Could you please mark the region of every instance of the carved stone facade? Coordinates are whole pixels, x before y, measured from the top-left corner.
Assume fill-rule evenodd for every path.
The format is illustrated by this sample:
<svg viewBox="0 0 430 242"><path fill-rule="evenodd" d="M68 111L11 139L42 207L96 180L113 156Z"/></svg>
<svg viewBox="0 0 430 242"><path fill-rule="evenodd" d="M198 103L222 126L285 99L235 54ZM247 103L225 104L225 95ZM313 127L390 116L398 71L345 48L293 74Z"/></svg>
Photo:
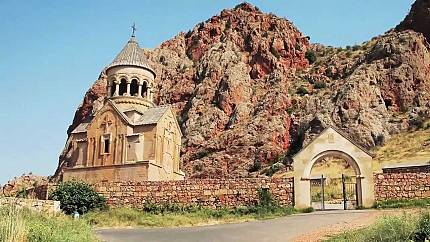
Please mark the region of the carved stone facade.
<svg viewBox="0 0 430 242"><path fill-rule="evenodd" d="M72 131L71 138L72 151L68 158L67 166L63 175L63 180L80 179L92 184L103 181L138 181L179 180L184 178L184 174L180 169L180 162L181 132L173 110L168 106L156 107L153 102L154 85L155 73L148 64L134 36L133 35L125 47L110 65L105 68L103 75L108 81L108 96L103 107L87 122L81 124Z"/></svg>

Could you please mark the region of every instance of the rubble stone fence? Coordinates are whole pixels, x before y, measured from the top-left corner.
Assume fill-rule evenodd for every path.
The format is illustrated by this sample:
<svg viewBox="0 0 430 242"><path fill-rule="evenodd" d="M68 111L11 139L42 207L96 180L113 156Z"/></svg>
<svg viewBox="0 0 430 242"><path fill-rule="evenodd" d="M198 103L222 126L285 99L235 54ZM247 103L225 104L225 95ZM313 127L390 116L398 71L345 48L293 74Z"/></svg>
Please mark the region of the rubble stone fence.
<svg viewBox="0 0 430 242"><path fill-rule="evenodd" d="M375 200L379 201L395 199L415 199L430 198L430 171L427 166L422 169L403 169L397 168L384 170L384 173L375 174L374 180L375 184Z"/></svg>
<svg viewBox="0 0 430 242"><path fill-rule="evenodd" d="M255 204L259 201L259 195L258 193L260 189L268 189L276 201L283 205L288 205L292 206L294 203L293 178L270 179L266 178L241 178L239 179L208 179L173 181L168 181L120 182L104 182L93 185L96 190L107 198L108 204L112 207L126 206L140 208L144 206L146 202L159 203L173 203L185 205L193 204L208 207L230 207L243 206Z"/></svg>
<svg viewBox="0 0 430 242"><path fill-rule="evenodd" d="M5 197L0 197L0 206L14 206L18 208L28 208L28 209L40 212L51 213L56 213L61 211L60 206L60 202L58 201L49 200L27 199L23 198Z"/></svg>
<svg viewBox="0 0 430 242"><path fill-rule="evenodd" d="M123 206L141 208L146 202L159 203L169 203L202 205L208 207L231 207L252 205L259 201L258 191L262 189L268 189L276 201L283 205L294 206L294 185L293 178L231 178L229 179L194 179L178 181L153 181L131 182L124 181L118 182L103 182L92 185L98 192L107 198L108 204L112 207L119 207ZM423 167L423 169L411 168L404 169L399 168L387 169L382 173L374 174L375 200L378 201L396 199L411 199L430 198L430 169ZM35 189L38 199L47 199L49 191L55 190L56 184L49 184Z"/></svg>

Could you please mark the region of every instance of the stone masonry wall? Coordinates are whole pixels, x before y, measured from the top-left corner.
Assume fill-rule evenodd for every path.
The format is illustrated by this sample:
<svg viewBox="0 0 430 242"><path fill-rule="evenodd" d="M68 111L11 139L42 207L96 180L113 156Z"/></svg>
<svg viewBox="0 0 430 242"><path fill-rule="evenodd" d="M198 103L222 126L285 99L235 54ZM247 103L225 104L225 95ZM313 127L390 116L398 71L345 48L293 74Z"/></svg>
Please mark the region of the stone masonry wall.
<svg viewBox="0 0 430 242"><path fill-rule="evenodd" d="M294 205L294 199L293 178L268 179L264 178L242 178L240 179L210 179L194 180L168 181L120 182L104 182L93 185L98 192L107 197L109 205L113 207L124 206L139 208L143 207L145 202L164 203L192 204L210 207L230 207L250 205L258 202L258 191L261 189L269 189L275 199L282 205Z"/></svg>
<svg viewBox="0 0 430 242"><path fill-rule="evenodd" d="M15 206L19 208L27 208L40 212L52 213L56 213L61 211L60 207L60 203L59 201L47 200L27 199L19 198L7 197L4 197L0 198L0 206L4 206L7 205L11 206Z"/></svg>
<svg viewBox="0 0 430 242"><path fill-rule="evenodd" d="M400 199L409 199L430 198L430 172L408 172L404 173L400 172L396 173L392 172L388 173L375 174L375 199L381 201L379 200Z"/></svg>

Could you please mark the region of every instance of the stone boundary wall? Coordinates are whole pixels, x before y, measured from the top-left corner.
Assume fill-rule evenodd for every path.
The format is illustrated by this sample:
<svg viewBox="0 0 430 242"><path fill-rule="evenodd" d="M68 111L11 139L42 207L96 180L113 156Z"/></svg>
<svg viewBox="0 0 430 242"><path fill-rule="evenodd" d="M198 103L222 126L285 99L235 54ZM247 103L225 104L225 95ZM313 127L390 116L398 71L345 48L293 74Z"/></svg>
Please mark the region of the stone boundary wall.
<svg viewBox="0 0 430 242"><path fill-rule="evenodd" d="M61 211L60 206L60 202L58 201L48 200L26 199L21 198L5 197L1 197L0 200L0 206L4 206L8 205L11 206L15 206L18 208L27 208L40 212L52 213L56 213Z"/></svg>
<svg viewBox="0 0 430 242"><path fill-rule="evenodd" d="M186 205L194 204L209 207L229 207L244 206L254 204L259 201L258 191L261 189L269 189L272 195L280 204L294 206L294 197L293 178L238 178L236 179L203 179L172 181L154 181L132 182L104 182L93 185L96 190L107 198L108 204L112 207L127 206L129 207L142 208L146 202L163 203L174 203Z"/></svg>
<svg viewBox="0 0 430 242"><path fill-rule="evenodd" d="M383 200L398 199L411 199L430 198L430 172L401 172L395 173L392 169L389 173L385 173L375 174L374 180L375 186L375 200L379 201Z"/></svg>

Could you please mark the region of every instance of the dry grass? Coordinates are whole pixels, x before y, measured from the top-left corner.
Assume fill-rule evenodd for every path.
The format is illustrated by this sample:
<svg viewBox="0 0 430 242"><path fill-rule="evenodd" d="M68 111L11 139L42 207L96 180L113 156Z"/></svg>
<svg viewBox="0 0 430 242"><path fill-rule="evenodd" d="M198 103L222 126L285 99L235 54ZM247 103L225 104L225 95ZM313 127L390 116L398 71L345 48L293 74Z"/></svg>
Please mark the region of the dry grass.
<svg viewBox="0 0 430 242"><path fill-rule="evenodd" d="M57 242L61 241L74 242L94 242L99 240L93 232L90 226L82 220L74 220L70 217L62 214L49 214L41 213L25 209L19 209L12 205L13 206L4 206L0 207L0 241L9 242Z"/></svg>
<svg viewBox="0 0 430 242"><path fill-rule="evenodd" d="M11 208L5 211L4 215L0 221L0 240L6 242L26 241L27 235L25 229L24 220L22 214L18 211L16 207L11 207Z"/></svg>
<svg viewBox="0 0 430 242"><path fill-rule="evenodd" d="M354 242L365 242L369 241L380 242L402 242L407 241L414 242L429 241L430 237L430 214L428 210L421 210L418 214L412 213L404 213L401 215L384 216L380 218L373 224L367 227L356 229L358 228L349 227L353 229L342 232L343 233L329 237L326 241L333 242L349 241Z"/></svg>
<svg viewBox="0 0 430 242"><path fill-rule="evenodd" d="M393 135L391 139L382 147L376 147L373 151L376 155L374 162L376 160L374 170L380 170L384 166L388 165L403 164L409 164L422 163L430 161L430 129L423 130L413 131L412 132Z"/></svg>
<svg viewBox="0 0 430 242"><path fill-rule="evenodd" d="M138 226L145 227L183 227L205 225L215 224L234 223L281 217L291 214L295 212L294 208L277 206L267 207L257 207L246 207L234 209L219 209L197 208L186 211L180 211L174 212L170 211L164 212L148 212L141 210L130 208L119 208L102 211L91 212L82 216L87 223L99 228L110 227L134 227Z"/></svg>

